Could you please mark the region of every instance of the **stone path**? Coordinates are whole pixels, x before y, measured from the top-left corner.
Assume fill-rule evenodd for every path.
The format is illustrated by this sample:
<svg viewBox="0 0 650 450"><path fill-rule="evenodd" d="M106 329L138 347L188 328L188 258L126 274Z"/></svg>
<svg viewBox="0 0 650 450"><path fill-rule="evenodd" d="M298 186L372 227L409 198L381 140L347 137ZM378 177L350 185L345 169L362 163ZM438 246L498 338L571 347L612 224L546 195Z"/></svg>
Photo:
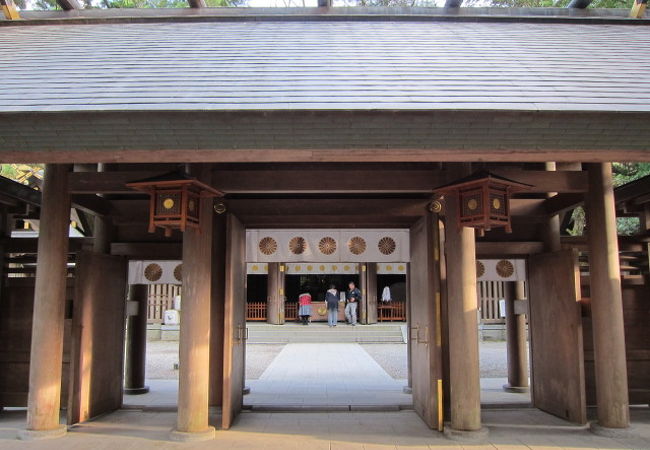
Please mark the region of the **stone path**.
<svg viewBox="0 0 650 450"><path fill-rule="evenodd" d="M26 442L16 440L16 434L25 424L25 411L6 411L0 414L0 447L4 450L115 450L205 450L209 449L286 450L380 450L480 449L501 450L584 449L598 448L617 449L650 449L650 409L646 407L631 410L635 437L627 439L614 439L595 436L583 427L576 426L534 409L483 411L483 423L489 427L490 433L486 443L471 445L449 441L441 434L428 428L413 411L371 413L367 412L325 413L271 413L243 412L229 431L218 430L215 440L197 443L178 443L169 441L169 431L175 426L176 414L171 412L118 411L84 424L73 427L65 437L52 441ZM211 421L217 425L219 417L213 417Z"/></svg>
<svg viewBox="0 0 650 450"><path fill-rule="evenodd" d="M259 380L250 380L246 383L251 389L251 393L245 397L245 404L253 406L367 406L372 405L395 406L410 406L412 402L411 396L402 392L407 381L394 379L358 344L346 344L287 344L259 378Z"/></svg>

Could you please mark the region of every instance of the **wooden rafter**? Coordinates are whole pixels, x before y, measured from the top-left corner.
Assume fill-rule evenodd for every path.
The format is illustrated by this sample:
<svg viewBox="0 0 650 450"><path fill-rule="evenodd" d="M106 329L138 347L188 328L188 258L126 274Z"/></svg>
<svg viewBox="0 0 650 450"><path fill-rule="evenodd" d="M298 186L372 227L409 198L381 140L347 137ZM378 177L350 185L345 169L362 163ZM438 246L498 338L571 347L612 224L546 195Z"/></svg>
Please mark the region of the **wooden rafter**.
<svg viewBox="0 0 650 450"><path fill-rule="evenodd" d="M630 12L630 17L633 18L643 18L645 14L645 12L647 5L647 0L634 0L634 3L632 8Z"/></svg>
<svg viewBox="0 0 650 450"><path fill-rule="evenodd" d="M0 6L6 19L11 20L15 20L20 19L20 15L18 12L13 0L0 0Z"/></svg>

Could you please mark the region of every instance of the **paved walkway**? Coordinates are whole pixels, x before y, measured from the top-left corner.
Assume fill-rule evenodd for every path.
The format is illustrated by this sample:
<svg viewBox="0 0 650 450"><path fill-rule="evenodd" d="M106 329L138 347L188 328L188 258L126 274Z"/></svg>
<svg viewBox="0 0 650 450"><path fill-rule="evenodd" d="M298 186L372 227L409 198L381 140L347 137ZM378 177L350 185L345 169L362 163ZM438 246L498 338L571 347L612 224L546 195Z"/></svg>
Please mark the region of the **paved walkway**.
<svg viewBox="0 0 650 450"><path fill-rule="evenodd" d="M399 407L412 405L411 396L402 392L407 380L395 380L358 344L344 343L329 344L287 344L258 379L246 382L251 389L251 393L245 397L245 404L256 407L263 406L361 406L378 405Z"/></svg>
<svg viewBox="0 0 650 450"><path fill-rule="evenodd" d="M217 430L216 440L198 443L177 443L169 441L169 432L175 424L176 414L169 412L118 411L82 425L73 427L67 436L56 440L36 442L24 442L16 440L17 430L25 426L25 411L0 412L0 447L4 450L47 450L51 449L82 450L201 450L206 449L293 450L376 450L478 449L498 449L509 450L532 449L580 449L597 448L620 449L650 449L650 408L632 409L632 418L636 437L629 439L611 439L593 435L583 427L577 427L535 409L483 411L483 421L490 429L489 441L482 445L461 445L426 427L413 411L370 413L275 413L243 412L230 431ZM216 416L212 422L218 423Z"/></svg>

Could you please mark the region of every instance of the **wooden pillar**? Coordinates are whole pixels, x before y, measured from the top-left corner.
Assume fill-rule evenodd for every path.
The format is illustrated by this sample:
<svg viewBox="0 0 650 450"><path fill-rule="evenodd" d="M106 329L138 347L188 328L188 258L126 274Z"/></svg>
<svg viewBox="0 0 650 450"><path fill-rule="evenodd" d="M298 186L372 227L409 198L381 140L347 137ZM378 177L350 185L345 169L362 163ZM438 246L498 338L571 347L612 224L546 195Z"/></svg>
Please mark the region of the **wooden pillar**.
<svg viewBox="0 0 650 450"><path fill-rule="evenodd" d="M368 290L367 265L366 263L359 263L359 285L358 287L361 292L362 297L361 302L358 303L357 308L358 320L360 324L368 324L368 296L367 298Z"/></svg>
<svg viewBox="0 0 650 450"><path fill-rule="evenodd" d="M560 216L556 214L551 216L547 219L546 223L542 224L542 238L544 245L546 251L557 251L561 250L560 229ZM544 168L548 171L556 171L557 167L555 162L547 162ZM556 191L547 193L547 199L557 195Z"/></svg>
<svg viewBox="0 0 650 450"><path fill-rule="evenodd" d="M267 291L267 323L279 325L285 323L284 303L285 295L285 288L284 281L285 265L281 263L269 263L268 266Z"/></svg>
<svg viewBox="0 0 650 450"><path fill-rule="evenodd" d="M18 435L22 439L34 439L63 436L67 428L60 424L60 400L62 373L62 356L63 346L69 225L70 219L70 200L68 190L68 174L71 166L48 164L45 169L40 218L32 332L27 419L27 428Z"/></svg>
<svg viewBox="0 0 650 450"><path fill-rule="evenodd" d="M367 312L367 324L376 324L378 320L378 297L377 274L377 263L366 263L366 277L367 281L365 299L364 303L366 304Z"/></svg>
<svg viewBox="0 0 650 450"><path fill-rule="evenodd" d="M222 213L213 217L213 244L212 277L211 304L210 357L210 406L221 407L223 396L223 363L224 321L225 287L226 241L226 214Z"/></svg>
<svg viewBox="0 0 650 450"><path fill-rule="evenodd" d="M450 365L450 391L451 425L444 430L448 437L462 439L482 439L487 435L487 431L481 424L480 383L478 337L478 310L475 235L475 229L466 227L458 227L457 221L459 204L457 196L449 196L446 200L446 216L448 220L445 238L447 265L449 341Z"/></svg>
<svg viewBox="0 0 650 450"><path fill-rule="evenodd" d="M213 204L212 198L202 198L200 205L201 210L199 228L189 228L185 231L183 239L183 300L180 330L178 413L176 429L171 433L171 439L179 441L191 441L213 439L216 431L208 422L209 411L210 323L212 252ZM210 184L211 180L209 165L191 165L191 173L201 181Z"/></svg>
<svg viewBox="0 0 650 450"><path fill-rule="evenodd" d="M406 311L407 330L410 330L412 326L413 320L411 313L411 285L410 281L411 267L410 262L407 265L406 288L406 295L407 295L405 307ZM411 345L410 342L407 342L407 360L408 372L407 385L403 389L403 393L411 394L413 385L413 369ZM408 336L408 340L410 341L410 336Z"/></svg>
<svg viewBox="0 0 650 450"><path fill-rule="evenodd" d="M591 309L594 346L594 356L598 413L598 426L606 428L625 428L629 426L629 408L626 357L619 256L611 164L607 163L588 164L589 190L587 196L587 217L590 275Z"/></svg>
<svg viewBox="0 0 650 450"><path fill-rule="evenodd" d="M506 282L506 307L505 311L506 319L506 339L507 349L508 383L502 388L509 392L529 392L527 358L526 317L523 313L516 311L515 305L517 301L522 301L525 297L525 287L523 281Z"/></svg>
<svg viewBox="0 0 650 450"><path fill-rule="evenodd" d="M127 313L125 341L125 362L124 393L130 395L136 395L148 393L149 389L145 384L146 350L147 319L148 297L148 285L131 285L129 288L127 304Z"/></svg>

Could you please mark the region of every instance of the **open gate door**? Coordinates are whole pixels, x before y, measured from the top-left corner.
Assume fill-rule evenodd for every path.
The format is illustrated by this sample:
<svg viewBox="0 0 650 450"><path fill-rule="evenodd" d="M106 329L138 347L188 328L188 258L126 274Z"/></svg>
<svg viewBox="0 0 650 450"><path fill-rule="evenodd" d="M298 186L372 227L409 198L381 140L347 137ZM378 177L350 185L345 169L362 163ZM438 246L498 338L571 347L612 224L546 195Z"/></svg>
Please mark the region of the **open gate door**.
<svg viewBox="0 0 650 450"><path fill-rule="evenodd" d="M225 285L224 338L224 351L223 404L222 425L223 429L229 429L242 409L245 378L245 341L247 332L246 327L246 264L245 260L246 240L245 228L239 220L230 213L227 218L226 268Z"/></svg>
<svg viewBox="0 0 650 450"><path fill-rule="evenodd" d="M582 326L580 306L580 283L577 252L570 250L534 255L529 258L529 321L531 348L532 380L532 393L534 406L542 410L576 423L586 424L586 401Z"/></svg>
<svg viewBox="0 0 650 450"><path fill-rule="evenodd" d="M439 228L437 219L431 213L421 219L410 229L410 244L411 258L409 274L409 295L410 309L409 342L411 358L412 395L415 410L429 427L442 431L443 418L442 401L442 353L440 321L441 301Z"/></svg>
<svg viewBox="0 0 650 450"><path fill-rule="evenodd" d="M67 421L69 425L89 420L99 415L119 409L122 405L125 316L128 265L126 258L85 252L78 255L76 263L76 282L72 324L71 369L67 416Z"/></svg>

